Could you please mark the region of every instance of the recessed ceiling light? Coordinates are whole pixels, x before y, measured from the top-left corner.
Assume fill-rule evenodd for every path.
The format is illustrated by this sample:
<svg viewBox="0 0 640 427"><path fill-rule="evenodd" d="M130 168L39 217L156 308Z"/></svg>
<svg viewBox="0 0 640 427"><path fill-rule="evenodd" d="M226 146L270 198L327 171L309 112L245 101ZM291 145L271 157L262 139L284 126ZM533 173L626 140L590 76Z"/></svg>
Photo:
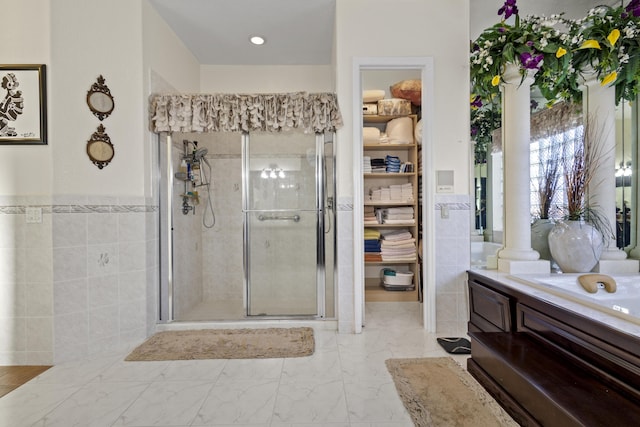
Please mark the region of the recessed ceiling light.
<svg viewBox="0 0 640 427"><path fill-rule="evenodd" d="M263 37L259 36L251 36L250 39L251 43L255 45L261 45L265 43L265 39Z"/></svg>

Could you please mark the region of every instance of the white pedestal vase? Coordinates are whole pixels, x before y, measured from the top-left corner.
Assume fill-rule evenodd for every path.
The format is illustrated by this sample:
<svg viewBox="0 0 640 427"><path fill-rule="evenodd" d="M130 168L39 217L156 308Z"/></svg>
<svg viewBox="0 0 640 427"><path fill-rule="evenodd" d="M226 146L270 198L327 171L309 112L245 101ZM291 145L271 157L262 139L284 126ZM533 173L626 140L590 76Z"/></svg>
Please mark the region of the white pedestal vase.
<svg viewBox="0 0 640 427"><path fill-rule="evenodd" d="M563 221L556 222L548 237L551 256L561 269L563 273L582 273L592 271L598 262L602 253L604 245L602 234L590 224L583 221Z"/></svg>
<svg viewBox="0 0 640 427"><path fill-rule="evenodd" d="M549 247L548 237L555 224L553 220L549 219L536 219L531 225L531 247L540 254L540 259L552 261L552 256Z"/></svg>

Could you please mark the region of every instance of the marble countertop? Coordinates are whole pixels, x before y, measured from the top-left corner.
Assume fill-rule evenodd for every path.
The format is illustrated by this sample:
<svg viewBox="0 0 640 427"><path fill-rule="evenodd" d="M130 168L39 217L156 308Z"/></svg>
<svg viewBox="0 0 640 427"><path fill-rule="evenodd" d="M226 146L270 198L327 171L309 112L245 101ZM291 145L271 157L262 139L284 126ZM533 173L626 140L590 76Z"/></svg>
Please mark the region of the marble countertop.
<svg viewBox="0 0 640 427"><path fill-rule="evenodd" d="M567 296L562 296L558 293L554 292L551 288L547 291L532 285L507 273L496 270L479 269L471 271L476 274L501 283L506 286L564 308L568 310L588 317L594 320L625 333L636 337L640 337L640 318L634 317L621 313L617 314L605 312L590 305L571 298Z"/></svg>

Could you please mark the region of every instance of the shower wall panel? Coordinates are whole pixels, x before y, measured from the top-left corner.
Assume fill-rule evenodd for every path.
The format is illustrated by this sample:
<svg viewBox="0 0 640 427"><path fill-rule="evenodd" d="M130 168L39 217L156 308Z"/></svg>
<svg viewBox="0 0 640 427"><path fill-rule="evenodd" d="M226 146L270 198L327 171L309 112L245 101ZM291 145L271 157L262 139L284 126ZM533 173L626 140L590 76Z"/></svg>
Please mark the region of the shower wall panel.
<svg viewBox="0 0 640 427"><path fill-rule="evenodd" d="M234 307L233 318L244 317L243 254L242 179L241 143L239 133L216 133L205 135L202 142L209 151L207 157L212 167L211 193L213 210L215 215L215 225L211 228L202 227L203 246L203 297L205 301L223 301L227 308ZM207 195L203 194L203 204L207 204ZM207 212L206 220L211 221L210 212Z"/></svg>
<svg viewBox="0 0 640 427"><path fill-rule="evenodd" d="M203 204L201 203L186 215L182 214L182 200L181 196L185 191L184 181L173 179L173 190L172 212L173 220L173 278L174 288L173 301L174 317L177 321L189 314L190 310L197 304L201 302L203 297L202 280L202 224ZM184 153L183 139L192 140L193 133L174 136L172 151L172 163L174 172L178 171L182 157Z"/></svg>

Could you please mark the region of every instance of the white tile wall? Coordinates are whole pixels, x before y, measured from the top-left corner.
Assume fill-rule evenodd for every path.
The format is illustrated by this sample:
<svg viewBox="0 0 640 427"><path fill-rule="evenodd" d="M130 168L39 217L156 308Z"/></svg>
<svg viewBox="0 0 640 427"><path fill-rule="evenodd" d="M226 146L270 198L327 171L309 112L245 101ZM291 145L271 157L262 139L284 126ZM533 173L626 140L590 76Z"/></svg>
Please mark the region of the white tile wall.
<svg viewBox="0 0 640 427"><path fill-rule="evenodd" d="M0 365L15 364L52 364L127 345L146 337L150 320L155 324L157 300L153 293L154 304L148 305L149 291L157 289L157 209L151 201L143 198L125 198L57 196L53 203L49 199L0 197ZM26 224L25 209L32 206L43 208L43 223Z"/></svg>
<svg viewBox="0 0 640 427"><path fill-rule="evenodd" d="M470 259L470 245L471 205L468 195L436 195L434 212L436 241L435 252L436 270L435 274L436 284L436 333L443 335L453 335L458 336L466 334L468 315L468 301L466 287L466 271L469 267ZM441 209L445 204L448 209L449 218L442 218Z"/></svg>
<svg viewBox="0 0 640 427"><path fill-rule="evenodd" d="M212 205L216 220L215 225L211 228L202 228L203 259L207 261L203 263L203 295L205 300L221 300L237 302L236 306L241 307L244 293L243 274L243 230L241 172L242 168L240 154L213 154L209 160L212 166L212 175L213 185L211 189ZM211 223L210 211L207 220ZM207 203L206 195L203 203ZM211 147L210 152L215 151Z"/></svg>
<svg viewBox="0 0 640 427"><path fill-rule="evenodd" d="M52 232L52 220L49 197L16 197L2 196L0 200L0 365L17 364L48 364L53 360L53 341ZM25 206L35 206L43 209L42 223L26 223Z"/></svg>
<svg viewBox="0 0 640 427"><path fill-rule="evenodd" d="M353 226L354 222L353 215L353 198L339 197L337 201L337 263L338 315L338 331L341 333L354 333L355 329L354 318L354 289L353 266Z"/></svg>

